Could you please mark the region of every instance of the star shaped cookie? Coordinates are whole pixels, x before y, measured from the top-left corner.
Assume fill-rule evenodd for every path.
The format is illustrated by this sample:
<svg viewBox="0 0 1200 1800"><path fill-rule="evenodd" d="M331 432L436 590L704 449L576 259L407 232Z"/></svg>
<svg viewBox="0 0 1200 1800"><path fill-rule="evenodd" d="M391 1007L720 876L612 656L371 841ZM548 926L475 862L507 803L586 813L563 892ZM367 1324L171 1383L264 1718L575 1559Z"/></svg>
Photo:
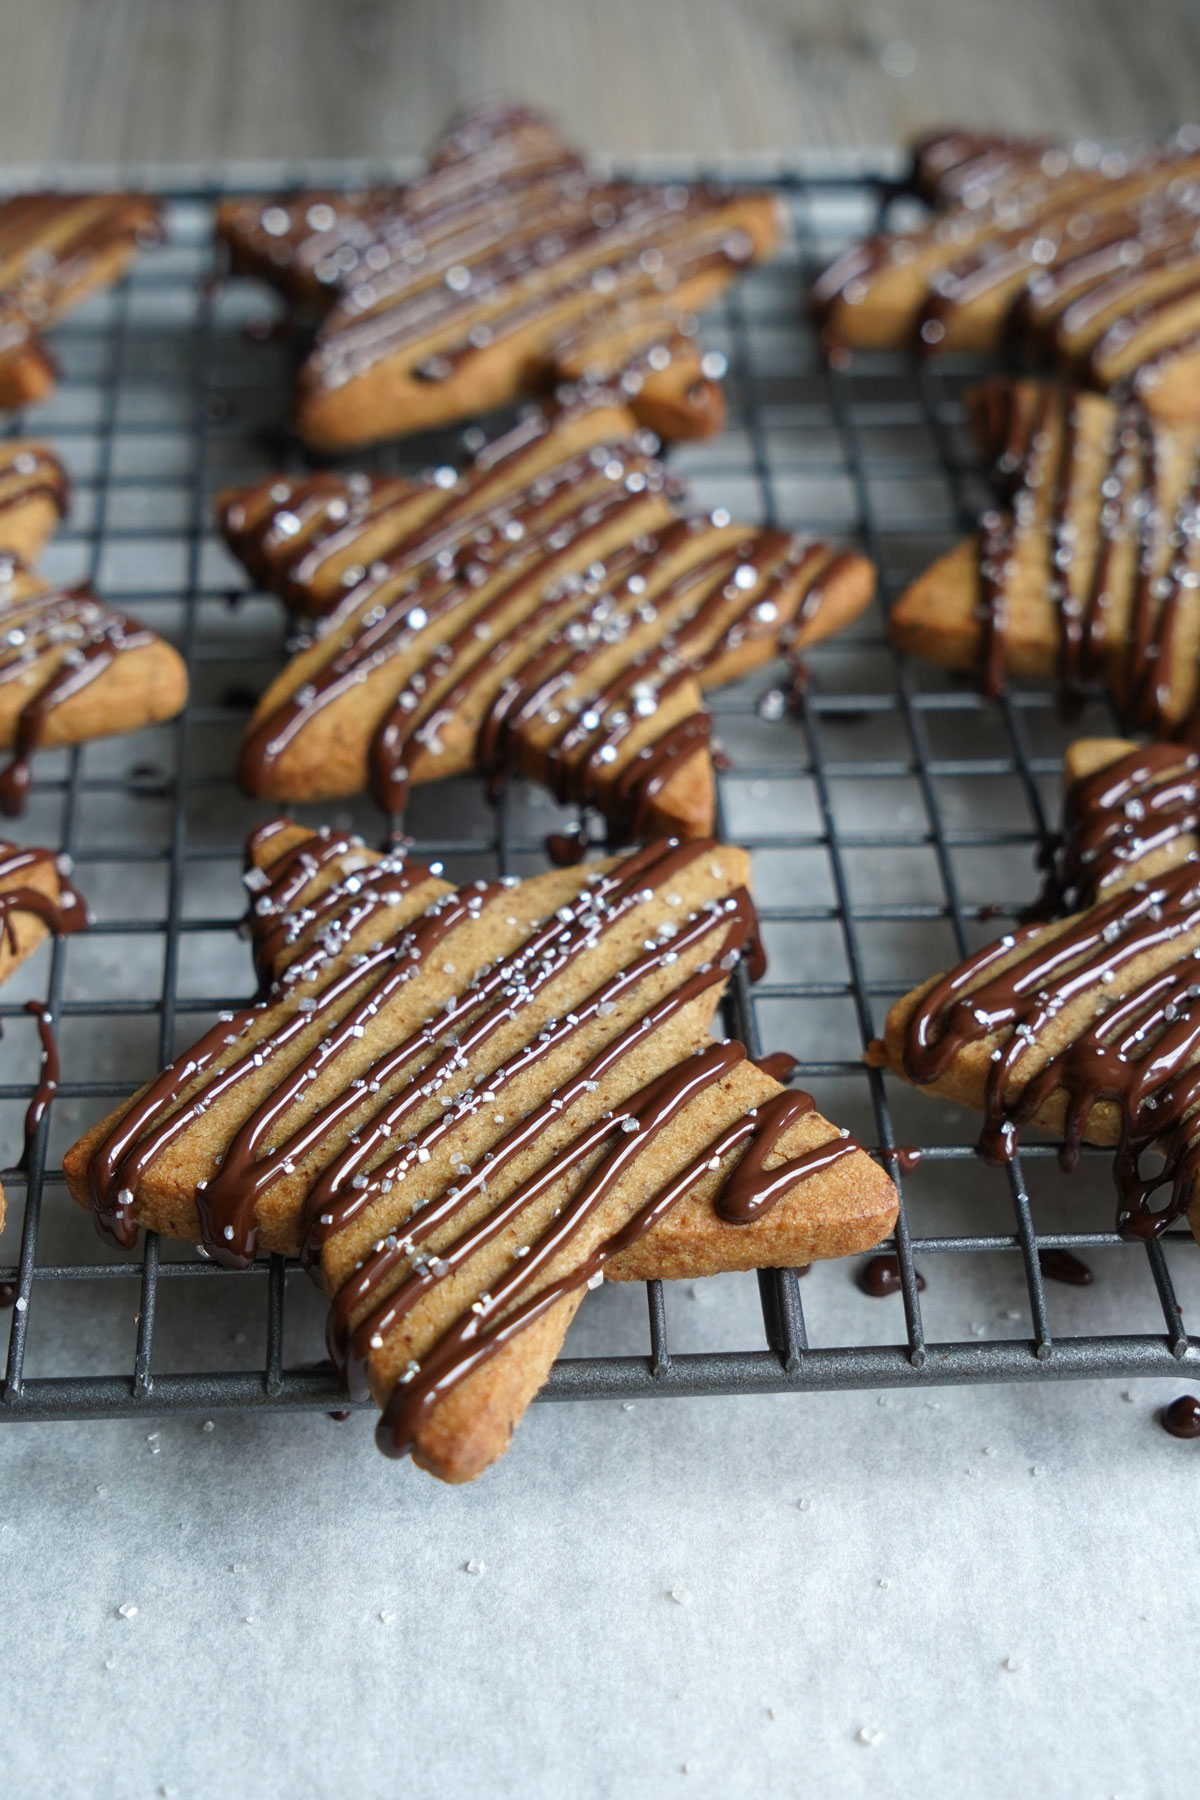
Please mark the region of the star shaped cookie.
<svg viewBox="0 0 1200 1800"><path fill-rule="evenodd" d="M811 298L826 350L840 362L855 348L919 347L923 352L990 351L1014 343L1095 389L1130 391L1163 419L1200 419L1200 127L1186 126L1168 138L1125 147L1017 139L958 130L934 133L916 145L912 182L934 208L929 224L912 231L880 233L847 249L816 281Z"/></svg>
<svg viewBox="0 0 1200 1800"><path fill-rule="evenodd" d="M493 779L515 770L545 784L562 800L593 805L606 816L615 843L658 832L706 835L713 829L714 782L703 690L734 679L786 648L793 655L851 622L871 600L875 575L865 557L778 530L735 525L724 512L692 514L630 413L602 392L586 391L552 413L536 412L480 452L463 476L442 468L421 482L365 475L280 476L221 496L219 511L226 538L253 574L313 623L310 639L268 689L248 726L238 770L247 792L286 802L352 794L369 786L387 811L402 811L409 786L475 768Z"/></svg>
<svg viewBox="0 0 1200 1800"><path fill-rule="evenodd" d="M888 1176L802 1094L785 1090L732 1043L709 1034L716 1004L739 958L760 967L746 854L711 842L660 840L627 856L533 878L448 885L426 869L278 820L251 840L247 878L264 1000L218 1022L168 1069L72 1148L64 1162L71 1191L119 1244L131 1245L139 1224L202 1241L211 1256L240 1267L259 1249L302 1253L331 1299L329 1348L354 1393L372 1392L382 1410L378 1442L450 1481L470 1480L499 1455L547 1374L583 1294L604 1281L798 1264L870 1247L891 1229L898 1201Z"/></svg>
<svg viewBox="0 0 1200 1800"><path fill-rule="evenodd" d="M524 106L477 107L455 120L435 147L427 172L403 186L365 189L355 194L304 192L226 203L217 224L235 271L257 275L281 289L295 306L321 319L314 346L301 371L295 408L298 431L317 450L342 450L477 415L568 378L618 379L641 422L665 437L705 435L721 428L723 359L699 347L696 316L740 271L772 254L780 233L780 214L773 196L701 182L618 180L591 167L551 120Z"/></svg>

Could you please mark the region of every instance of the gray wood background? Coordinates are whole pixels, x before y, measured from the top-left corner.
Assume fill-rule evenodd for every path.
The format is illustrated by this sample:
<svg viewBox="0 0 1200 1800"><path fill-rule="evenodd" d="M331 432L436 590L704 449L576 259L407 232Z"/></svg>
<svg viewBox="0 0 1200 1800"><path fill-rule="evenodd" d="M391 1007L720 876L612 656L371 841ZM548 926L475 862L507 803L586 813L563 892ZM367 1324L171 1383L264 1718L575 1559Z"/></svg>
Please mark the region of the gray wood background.
<svg viewBox="0 0 1200 1800"><path fill-rule="evenodd" d="M1130 133L1200 115L1200 3L1196 0L333 0L0 0L0 161L192 161L216 158L354 155L418 151L456 104L489 91L521 96L555 107L587 145L616 153L728 154L901 141L922 125L951 118L1071 133Z"/></svg>

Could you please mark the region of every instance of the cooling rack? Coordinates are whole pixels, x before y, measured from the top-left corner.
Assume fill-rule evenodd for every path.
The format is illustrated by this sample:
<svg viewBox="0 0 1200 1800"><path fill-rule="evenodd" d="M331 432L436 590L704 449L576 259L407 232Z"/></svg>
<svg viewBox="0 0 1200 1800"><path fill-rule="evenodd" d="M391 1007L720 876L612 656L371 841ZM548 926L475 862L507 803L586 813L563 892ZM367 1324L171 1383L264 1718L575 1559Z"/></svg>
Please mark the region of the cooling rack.
<svg viewBox="0 0 1200 1800"><path fill-rule="evenodd" d="M1074 733L1114 728L1099 699L1069 728L1046 692L1017 690L996 704L942 673L892 659L881 607L972 519L984 494L963 427L961 392L976 369L871 355L839 374L822 367L799 309L802 274L902 201L884 179L795 168L771 176L796 223L790 252L731 291L708 331L729 358L730 426L718 441L676 453L700 503L861 542L881 570L881 606L854 634L817 650L794 716L764 717L770 671L711 699L729 765L719 782L723 833L751 849L771 972L754 990L739 978L728 1000L728 1024L752 1052L785 1047L800 1057L795 1079L885 1161L904 1196L894 1241L900 1298L846 1304L853 1272L842 1265L758 1276L756 1342L681 1344L663 1284L650 1282L638 1343L558 1360L542 1398L637 1398L1177 1373L1200 1366L1183 1312L1200 1304L1200 1257L1188 1231L1132 1246L1114 1236L1108 1158L1097 1152L1068 1180L1056 1170L1054 1146L1030 1143L1004 1172L974 1159L972 1118L912 1092L861 1061L891 999L986 938L1034 892L1033 856L1054 817L1062 748ZM64 377L52 401L4 430L51 437L74 475L73 512L42 564L57 579L91 575L104 594L173 637L189 661L193 697L171 726L41 757L35 800L17 835L69 853L98 919L91 933L44 948L0 993L0 1153L15 1158L36 1059L27 996L48 1002L57 1022L65 1078L24 1173L5 1176L11 1213L0 1256L11 1308L0 1420L347 1406L319 1347L320 1301L298 1269L278 1256L235 1275L150 1235L136 1258L109 1251L65 1193L60 1156L75 1136L251 988L248 951L238 936L244 832L261 816L229 779L240 726L280 657L279 609L246 585L212 534L212 492L303 456L280 432L292 350L262 325L272 303L251 284L214 281L210 230L218 186L167 187L169 243L53 334ZM451 876L533 872L559 816L547 798L516 786L494 809L467 780L418 791L406 827ZM462 456L458 434L381 451L378 465L398 469ZM1047 1281L1042 1259L1057 1249L1097 1265L1096 1284L1074 1293ZM388 823L363 800L337 818L378 842Z"/></svg>

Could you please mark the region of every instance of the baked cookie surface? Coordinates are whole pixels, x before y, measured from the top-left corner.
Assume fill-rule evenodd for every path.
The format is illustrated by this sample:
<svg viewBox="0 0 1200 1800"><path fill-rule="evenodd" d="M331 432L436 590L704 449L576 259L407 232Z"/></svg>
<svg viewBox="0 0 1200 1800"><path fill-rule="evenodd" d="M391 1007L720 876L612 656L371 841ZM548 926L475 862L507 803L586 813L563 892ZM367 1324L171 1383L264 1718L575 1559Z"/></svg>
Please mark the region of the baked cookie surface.
<svg viewBox="0 0 1200 1800"><path fill-rule="evenodd" d="M219 506L224 535L253 575L314 623L311 639L267 690L248 727L238 770L247 792L284 801L349 795L370 786L387 811L402 811L408 786L475 768L492 778L516 770L546 784L562 800L595 805L618 843L660 832L705 835L713 830L714 782L703 690L735 678L786 648L793 655L852 621L872 599L875 573L865 558L777 530L737 526L723 513L687 515L679 492L627 410L590 390L552 413L536 413L481 451L463 476L441 469L421 483L371 476L278 477L222 496Z"/></svg>
<svg viewBox="0 0 1200 1800"><path fill-rule="evenodd" d="M81 193L29 192L0 201L0 407L17 408L45 399L53 387L57 370L40 334L98 289L118 281L139 248L159 240L161 207L153 197L131 193Z"/></svg>
<svg viewBox="0 0 1200 1800"><path fill-rule="evenodd" d="M1112 690L1128 726L1163 736L1195 737L1200 696L1200 426L1166 425L1133 400L1120 405L1109 398L1031 382L996 382L978 391L973 407L976 424L1008 494L1007 503L984 513L978 533L944 555L910 586L894 607L889 625L896 648L951 668L977 672L987 693L1001 692L1009 675L1057 680L1068 698L1099 682Z"/></svg>
<svg viewBox="0 0 1200 1800"><path fill-rule="evenodd" d="M226 204L217 223L235 270L260 276L323 322L300 376L296 408L297 429L310 445L325 450L350 448L491 410L567 376L617 377L641 422L668 437L707 435L721 426L720 364L698 349L695 316L742 269L772 253L781 230L774 197L706 182L632 182L596 172L545 116L524 107L481 107L456 119L435 147L427 173L400 187L365 189L357 194L303 193Z"/></svg>
<svg viewBox="0 0 1200 1800"><path fill-rule="evenodd" d="M931 134L915 147L912 183L934 209L929 223L916 231L879 234L846 250L814 283L812 302L827 352L840 361L853 349L917 346L923 351L989 351L1014 342L1096 390L1131 392L1163 419L1200 419L1200 129L1188 125L1168 138L1123 148L1007 138L954 130Z"/></svg>
<svg viewBox="0 0 1200 1800"><path fill-rule="evenodd" d="M1062 1166L1074 1167L1081 1142L1113 1147L1118 1229L1130 1238L1154 1238L1185 1211L1200 1236L1200 869L1196 833L1200 815L1200 757L1181 747L1106 739L1076 741L1067 755L1063 840L1040 910L1055 916L1019 927L894 1004L872 1058L927 1091L983 1111L985 1120L979 1148L989 1161L1005 1162L1030 1124L1063 1138Z"/></svg>
<svg viewBox="0 0 1200 1800"><path fill-rule="evenodd" d="M331 1298L330 1350L355 1391L371 1391L383 1409L379 1443L452 1481L471 1479L505 1449L516 1421L545 1378L581 1297L600 1281L794 1264L872 1246L892 1227L898 1201L888 1176L802 1094L790 1093L709 1028L721 991L742 955L757 956L745 854L710 842L659 842L628 856L523 881L480 881L455 889L422 868L366 851L359 841L276 822L251 840L247 879L264 1001L218 1023L161 1076L79 1142L64 1159L71 1191L126 1246L140 1224L202 1241L212 1256L239 1266L258 1250L302 1251Z"/></svg>

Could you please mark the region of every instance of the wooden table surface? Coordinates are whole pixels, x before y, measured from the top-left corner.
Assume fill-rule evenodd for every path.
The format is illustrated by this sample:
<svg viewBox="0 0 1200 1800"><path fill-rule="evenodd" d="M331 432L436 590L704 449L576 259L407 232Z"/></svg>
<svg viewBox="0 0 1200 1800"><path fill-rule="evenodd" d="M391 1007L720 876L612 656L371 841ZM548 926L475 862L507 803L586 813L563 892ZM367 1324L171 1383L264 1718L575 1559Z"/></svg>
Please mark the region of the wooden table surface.
<svg viewBox="0 0 1200 1800"><path fill-rule="evenodd" d="M583 142L606 152L726 155L902 141L925 124L952 119L1066 133L1132 133L1200 115L1200 7L1192 0L851 0L220 0L0 0L0 161L190 161L227 158L358 155L417 152L457 104L490 91L523 97L556 108Z"/></svg>

